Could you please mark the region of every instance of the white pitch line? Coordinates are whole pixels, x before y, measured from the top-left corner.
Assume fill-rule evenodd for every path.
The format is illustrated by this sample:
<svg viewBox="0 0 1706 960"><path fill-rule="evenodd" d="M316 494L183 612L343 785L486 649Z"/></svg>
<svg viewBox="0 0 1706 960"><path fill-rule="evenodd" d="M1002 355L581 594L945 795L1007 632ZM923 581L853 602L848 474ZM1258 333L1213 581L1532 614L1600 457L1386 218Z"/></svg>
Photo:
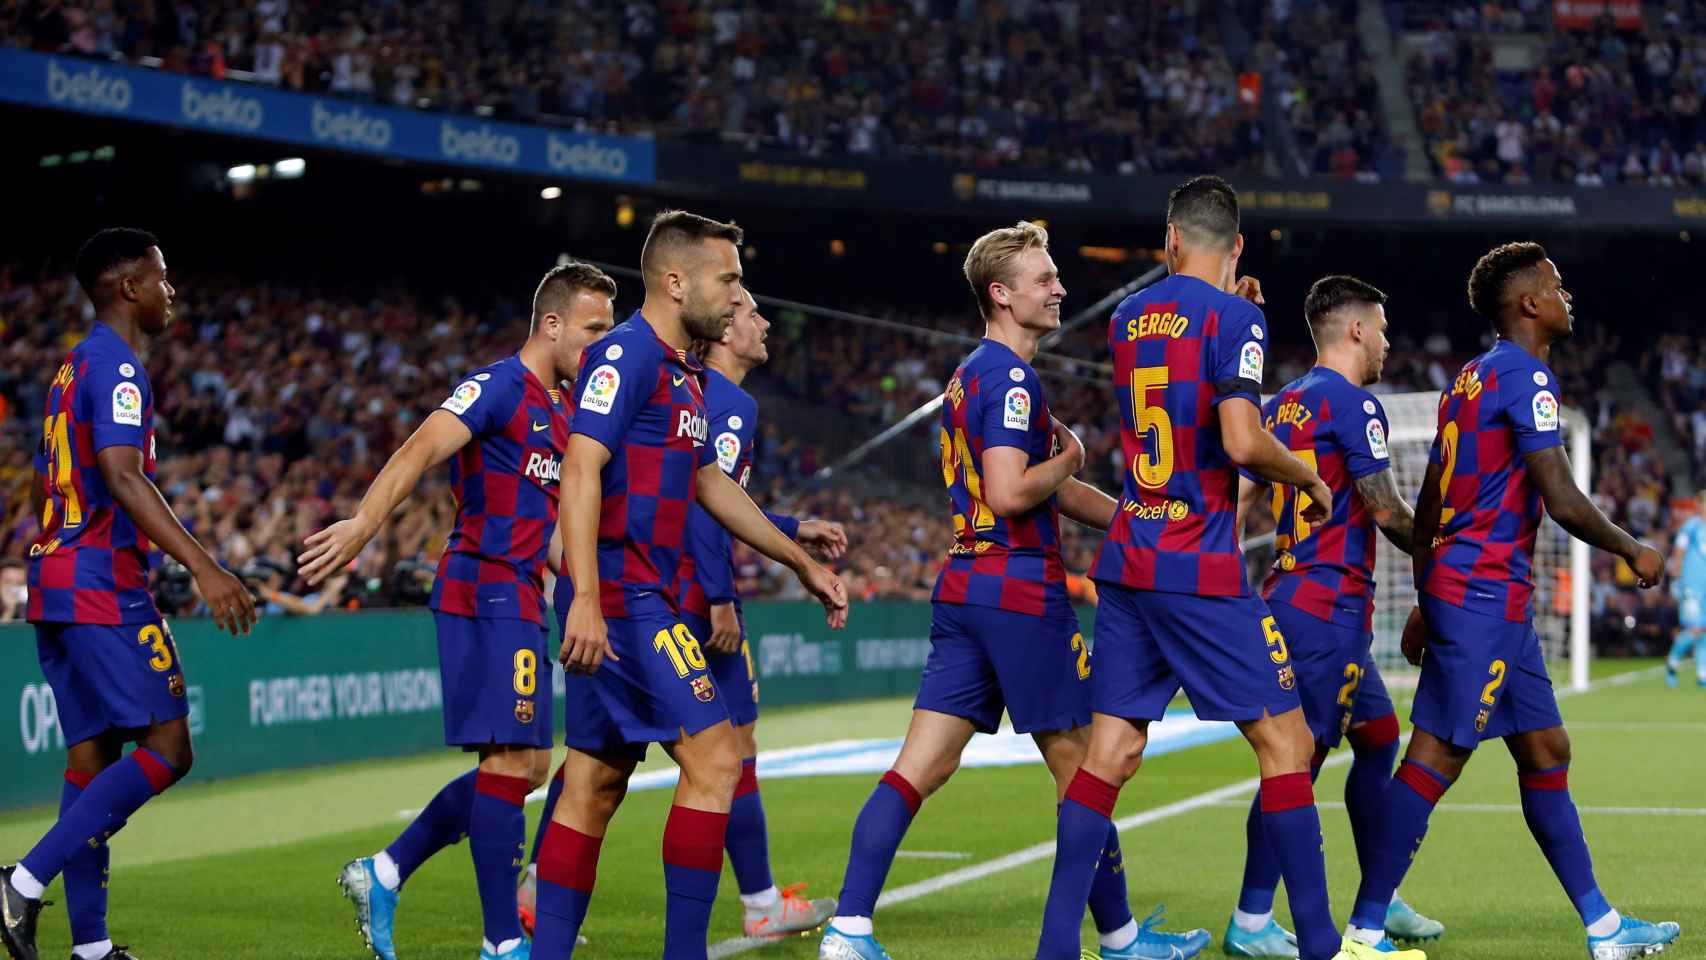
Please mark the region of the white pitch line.
<svg viewBox="0 0 1706 960"><path fill-rule="evenodd" d="M896 858L911 859L940 860L960 860L971 858L969 853L949 851L921 851L899 850L895 854Z"/></svg>
<svg viewBox="0 0 1706 960"><path fill-rule="evenodd" d="M884 892L878 899L877 907L892 906L1026 865L1054 855L1055 842L1046 841L991 860L961 868L905 886ZM1247 796L1259 787L1260 777L1254 777L1114 821L1115 828L1122 833L1201 809L1214 807L1239 796ZM1558 699L1607 688L1624 686L1658 673L1662 666L1620 674L1592 683L1582 690L1564 689L1557 692ZM720 960L763 947L776 941L744 937L723 941L712 946L708 953L709 960ZM1349 762L1353 755L1350 750L1338 750L1329 757L1323 767L1339 766Z"/></svg>
<svg viewBox="0 0 1706 960"><path fill-rule="evenodd" d="M1696 807L1641 807L1619 806L1577 806L1577 811L1582 814L1624 815L1637 816L1689 816L1706 817L1706 808ZM1461 803L1444 802L1435 808L1435 813L1463 812L1520 814L1524 811L1520 805L1508 804ZM1317 801L1316 808L1342 810L1346 805L1341 801ZM1248 809L1249 803L1239 801L1223 801L1216 805L1229 808Z"/></svg>

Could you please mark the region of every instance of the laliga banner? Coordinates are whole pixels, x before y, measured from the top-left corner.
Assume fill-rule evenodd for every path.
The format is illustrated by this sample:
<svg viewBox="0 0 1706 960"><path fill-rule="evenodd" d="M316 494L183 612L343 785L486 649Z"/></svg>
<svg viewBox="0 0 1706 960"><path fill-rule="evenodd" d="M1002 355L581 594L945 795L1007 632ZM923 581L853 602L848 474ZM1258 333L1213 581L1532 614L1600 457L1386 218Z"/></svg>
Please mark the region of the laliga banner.
<svg viewBox="0 0 1706 960"><path fill-rule="evenodd" d="M329 149L519 173L625 183L651 183L655 177L655 153L651 140L589 135L546 128L379 106L348 100L279 91L266 86L215 81L90 60L5 49L0 51L0 99L30 106L120 118Z"/></svg>

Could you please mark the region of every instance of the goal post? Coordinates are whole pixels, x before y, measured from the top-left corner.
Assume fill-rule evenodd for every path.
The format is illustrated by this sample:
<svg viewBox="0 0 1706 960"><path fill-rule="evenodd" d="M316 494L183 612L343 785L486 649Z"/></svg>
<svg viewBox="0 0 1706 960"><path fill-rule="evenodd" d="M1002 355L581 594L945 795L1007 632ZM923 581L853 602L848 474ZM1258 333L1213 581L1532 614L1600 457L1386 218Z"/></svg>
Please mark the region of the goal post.
<svg viewBox="0 0 1706 960"><path fill-rule="evenodd" d="M1547 659L1561 682L1578 689L1588 685L1590 573L1588 546L1571 538L1549 517L1544 518L1537 535L1533 567L1535 624ZM1376 587L1372 653L1395 701L1409 702L1419 672L1404 660L1399 645L1405 621L1416 601L1410 558L1376 533ZM1429 451L1436 432L1439 394L1434 391L1380 395L1390 425L1389 444L1398 491L1413 501L1426 472ZM1582 412L1566 408L1560 418L1576 481L1583 490L1591 490L1591 428ZM1272 534L1245 542L1245 548L1255 554L1263 577L1272 558ZM1568 664L1567 680L1561 669Z"/></svg>

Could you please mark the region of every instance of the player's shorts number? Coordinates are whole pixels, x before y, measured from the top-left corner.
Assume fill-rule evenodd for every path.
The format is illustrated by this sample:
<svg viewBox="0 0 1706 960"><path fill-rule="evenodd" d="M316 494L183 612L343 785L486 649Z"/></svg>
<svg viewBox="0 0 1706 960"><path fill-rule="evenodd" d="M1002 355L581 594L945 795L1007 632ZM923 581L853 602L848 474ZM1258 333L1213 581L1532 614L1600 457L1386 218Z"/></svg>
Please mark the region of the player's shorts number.
<svg viewBox="0 0 1706 960"><path fill-rule="evenodd" d="M1452 479L1455 471L1460 437L1460 429L1456 421L1449 421L1440 433L1441 452L1443 467L1440 483L1440 492L1442 505L1439 520L1439 529L1442 533L1446 525L1455 514L1456 510L1446 504Z"/></svg>
<svg viewBox="0 0 1706 960"><path fill-rule="evenodd" d="M1275 550L1286 551L1307 539L1315 529L1301 518L1301 513L1314 501L1299 488L1275 483L1272 495L1272 510L1276 524ZM1318 471L1318 459L1316 451L1312 448L1290 451L1314 471ZM1290 510L1286 510L1288 497L1290 501ZM1290 522L1288 526L1286 519L1289 512Z"/></svg>
<svg viewBox="0 0 1706 960"><path fill-rule="evenodd" d="M1483 688L1480 699L1484 705L1496 705L1496 692L1502 684L1506 675L1506 663L1501 659L1496 659L1490 664L1488 673L1491 678Z"/></svg>
<svg viewBox="0 0 1706 960"><path fill-rule="evenodd" d="M708 667L699 643L693 636L686 625L677 623L672 628L658 631L654 638L654 651L666 653L679 677L686 678L691 671L703 671Z"/></svg>
<svg viewBox="0 0 1706 960"><path fill-rule="evenodd" d="M83 521L81 506L73 476L72 446L67 413L62 412L45 418L44 427L44 443L49 459L49 477L53 490L65 501L63 527L78 527ZM46 528L52 520L53 498L48 498L41 524Z"/></svg>
<svg viewBox="0 0 1706 960"><path fill-rule="evenodd" d="M1150 404L1148 395L1151 390L1165 390L1169 381L1169 367L1159 366L1136 368L1131 372L1131 389L1134 420L1139 438L1145 438L1138 456L1134 458L1132 467L1134 476L1140 486L1146 489L1157 490L1167 486L1174 468L1173 428L1169 414L1164 407ZM1146 439L1151 430L1155 435L1152 443Z"/></svg>
<svg viewBox="0 0 1706 960"><path fill-rule="evenodd" d="M997 521L993 512L986 504L981 495L981 482L964 429L955 428L951 436L945 427L941 433L942 461L944 484L951 489L957 477L963 478L964 486L970 498L972 515L970 521L973 531L991 530ZM953 519L956 535L963 532L968 518L956 512Z"/></svg>
<svg viewBox="0 0 1706 960"><path fill-rule="evenodd" d="M1077 675L1080 680L1088 680L1091 670L1089 660L1090 654L1089 647L1085 644L1082 634L1075 632L1071 639L1071 650L1077 654L1076 663Z"/></svg>
<svg viewBox="0 0 1706 960"><path fill-rule="evenodd" d="M1274 617L1270 615L1263 618L1262 625L1269 650L1270 659L1276 664L1286 664L1289 660L1289 653L1287 645Z"/></svg>
<svg viewBox="0 0 1706 960"><path fill-rule="evenodd" d="M158 624L147 624L141 628L138 637L138 643L149 647L154 655L148 662L149 666L157 672L165 672L171 669L174 663L174 659L168 636Z"/></svg>
<svg viewBox="0 0 1706 960"><path fill-rule="evenodd" d="M1343 674L1347 681L1340 688L1337 699L1338 704L1345 707L1351 707L1354 703L1355 697L1365 670L1359 663L1350 662L1345 665Z"/></svg>
<svg viewBox="0 0 1706 960"><path fill-rule="evenodd" d="M513 688L518 695L529 696L533 694L536 688L537 676L537 656L533 650L524 648L516 651L513 660L514 671L513 678Z"/></svg>

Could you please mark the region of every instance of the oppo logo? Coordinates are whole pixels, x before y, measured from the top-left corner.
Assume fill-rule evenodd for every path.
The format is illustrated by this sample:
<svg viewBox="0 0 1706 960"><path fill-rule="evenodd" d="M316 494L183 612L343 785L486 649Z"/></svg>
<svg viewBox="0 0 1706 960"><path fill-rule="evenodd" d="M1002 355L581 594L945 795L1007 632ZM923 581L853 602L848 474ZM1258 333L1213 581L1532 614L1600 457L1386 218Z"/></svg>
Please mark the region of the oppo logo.
<svg viewBox="0 0 1706 960"><path fill-rule="evenodd" d="M20 735L24 751L30 755L61 750L65 748L64 736L59 724L56 700L50 685L44 684L26 684L22 690L19 706Z"/></svg>

